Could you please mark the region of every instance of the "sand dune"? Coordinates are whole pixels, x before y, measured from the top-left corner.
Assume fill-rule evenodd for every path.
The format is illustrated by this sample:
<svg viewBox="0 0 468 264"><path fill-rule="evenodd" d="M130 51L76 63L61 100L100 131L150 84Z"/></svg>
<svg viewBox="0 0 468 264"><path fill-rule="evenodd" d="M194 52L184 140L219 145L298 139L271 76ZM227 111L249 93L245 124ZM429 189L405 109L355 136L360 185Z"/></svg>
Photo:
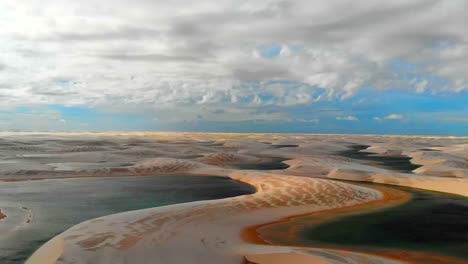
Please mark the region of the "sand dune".
<svg viewBox="0 0 468 264"><path fill-rule="evenodd" d="M179 263L188 262L195 258L197 263L240 263L244 254L263 253L254 247L249 248L247 243L240 239L239 235L244 228L263 222L267 219L279 219L286 216L361 204L382 198L382 194L378 191L349 184L318 179L284 176L233 172L230 177L250 184L258 188L256 194L214 201L199 202L163 207L113 215L88 221L71 228L58 236L57 241L63 241L63 249L59 261L51 257L50 261L46 262L43 257L48 250L57 251L56 247L41 248L27 263L92 263L102 262L123 263L123 260L134 263L153 263L156 259L163 263ZM180 255L178 248L190 248L189 252Z"/></svg>
<svg viewBox="0 0 468 264"><path fill-rule="evenodd" d="M298 215L332 211L341 208L357 209L369 203L384 203L384 193L379 190L331 180L367 181L447 192L468 196L467 161L466 138L385 136L251 134L169 133L0 133L3 137L0 141L0 179L7 181L76 177L106 177L170 175L174 174L226 176L253 185L258 190L255 194L211 201L203 201L122 213L89 220L67 230L44 245L31 257L28 263L206 263L283 263L287 260L303 263L344 263L348 260L358 263L401 263L393 256L379 256L367 253L344 251L336 249L298 248L266 244L245 239L241 234L249 228ZM393 157L408 157L409 162L422 166L410 172L402 172L376 162L338 154L356 145L366 145L365 150L382 159ZM290 168L282 170L260 172L253 169L243 171L229 165L240 163L253 164L271 157L285 159ZM279 149L274 145L288 145Z"/></svg>

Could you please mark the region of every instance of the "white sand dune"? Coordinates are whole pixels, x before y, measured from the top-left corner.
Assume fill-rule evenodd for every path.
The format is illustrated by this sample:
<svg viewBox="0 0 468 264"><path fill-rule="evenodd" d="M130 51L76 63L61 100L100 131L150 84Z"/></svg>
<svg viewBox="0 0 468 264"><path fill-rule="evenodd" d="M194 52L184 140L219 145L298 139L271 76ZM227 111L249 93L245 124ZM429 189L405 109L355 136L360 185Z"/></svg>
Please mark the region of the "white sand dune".
<svg viewBox="0 0 468 264"><path fill-rule="evenodd" d="M176 174L226 176L256 186L256 194L218 200L196 202L121 213L87 221L65 231L41 247L29 260L28 264L103 263L258 263L311 263L399 263L386 257L332 249L295 248L254 243L240 236L247 228L296 215L359 205L383 199L382 193L377 190L331 180L367 181L447 192L468 196L467 137L434 137L327 135L241 134L187 133L0 133L0 179L8 181L69 177L104 177L170 175ZM337 155L354 144L370 146L365 150L383 156L401 155L410 157L412 163L422 165L411 173L403 173L372 163ZM285 170L259 172L235 170L224 165L239 163L254 163L269 157L287 158L290 167ZM297 147L277 148L267 143L299 145Z"/></svg>
<svg viewBox="0 0 468 264"><path fill-rule="evenodd" d="M254 194L213 201L206 201L161 207L117 214L87 221L71 228L58 236L54 241L38 250L29 260L28 264L71 263L241 263L243 255L263 254L262 247L250 246L239 237L242 230L248 227L288 216L355 205L379 199L383 196L379 191L349 184L318 179L279 175L234 172L229 177L256 186L258 192ZM274 247L266 250L272 251Z"/></svg>

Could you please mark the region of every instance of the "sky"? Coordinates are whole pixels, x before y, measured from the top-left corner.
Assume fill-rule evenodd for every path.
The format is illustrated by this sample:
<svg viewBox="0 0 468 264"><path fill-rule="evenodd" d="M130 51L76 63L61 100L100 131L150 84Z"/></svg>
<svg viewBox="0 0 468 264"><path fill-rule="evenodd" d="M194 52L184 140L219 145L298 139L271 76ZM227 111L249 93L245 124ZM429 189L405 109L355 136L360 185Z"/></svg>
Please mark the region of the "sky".
<svg viewBox="0 0 468 264"><path fill-rule="evenodd" d="M353 1L335 0L320 1L310 0L283 1L223 0L200 1L125 0L8 0L0 2L0 131L159 131L386 134L449 135L468 135L468 0L436 0Z"/></svg>

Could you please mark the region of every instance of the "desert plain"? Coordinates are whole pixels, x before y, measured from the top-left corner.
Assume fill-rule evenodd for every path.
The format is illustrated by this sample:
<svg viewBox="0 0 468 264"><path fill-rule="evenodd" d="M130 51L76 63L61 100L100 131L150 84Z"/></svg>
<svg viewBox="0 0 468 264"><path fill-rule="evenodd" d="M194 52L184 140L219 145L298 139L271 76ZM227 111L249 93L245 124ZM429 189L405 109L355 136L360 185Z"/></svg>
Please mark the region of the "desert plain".
<svg viewBox="0 0 468 264"><path fill-rule="evenodd" d="M338 263L468 263L468 137L452 137L357 135L246 134L208 133L5 133L0 137L0 262L37 264L94 263L224 263L229 264ZM201 194L218 190L205 197ZM98 214L86 214L94 210Z"/></svg>

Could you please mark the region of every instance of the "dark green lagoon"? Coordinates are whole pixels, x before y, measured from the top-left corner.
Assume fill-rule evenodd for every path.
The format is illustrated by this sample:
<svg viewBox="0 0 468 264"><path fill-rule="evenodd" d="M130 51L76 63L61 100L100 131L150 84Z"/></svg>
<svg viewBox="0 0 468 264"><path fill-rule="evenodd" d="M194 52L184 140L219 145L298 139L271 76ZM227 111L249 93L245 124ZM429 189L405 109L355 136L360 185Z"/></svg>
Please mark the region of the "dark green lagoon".
<svg viewBox="0 0 468 264"><path fill-rule="evenodd" d="M73 179L62 179L14 182L0 182L0 208L7 214L7 218L0 221L0 263L5 264L22 263L39 247L51 238L72 226L86 220L115 213L160 206L194 201L216 199L254 193L254 187L226 178L220 177L177 176L155 176L153 177L128 177ZM32 215L32 223L26 224L26 216Z"/></svg>
<svg viewBox="0 0 468 264"><path fill-rule="evenodd" d="M341 151L337 153L337 155L349 158L366 162L366 164L371 165L376 167L380 167L388 169L406 173L410 173L421 166L410 162L411 158L403 155L378 155L374 153L363 151L370 146L366 145L352 145L348 147L348 150Z"/></svg>
<svg viewBox="0 0 468 264"><path fill-rule="evenodd" d="M340 217L335 220L320 225L307 227L301 231L298 240L299 244L326 246L374 251L390 250L405 250L436 254L450 256L468 260L468 198L461 196L401 187L390 187L408 192L412 195L412 199L406 203L392 208L372 212Z"/></svg>

